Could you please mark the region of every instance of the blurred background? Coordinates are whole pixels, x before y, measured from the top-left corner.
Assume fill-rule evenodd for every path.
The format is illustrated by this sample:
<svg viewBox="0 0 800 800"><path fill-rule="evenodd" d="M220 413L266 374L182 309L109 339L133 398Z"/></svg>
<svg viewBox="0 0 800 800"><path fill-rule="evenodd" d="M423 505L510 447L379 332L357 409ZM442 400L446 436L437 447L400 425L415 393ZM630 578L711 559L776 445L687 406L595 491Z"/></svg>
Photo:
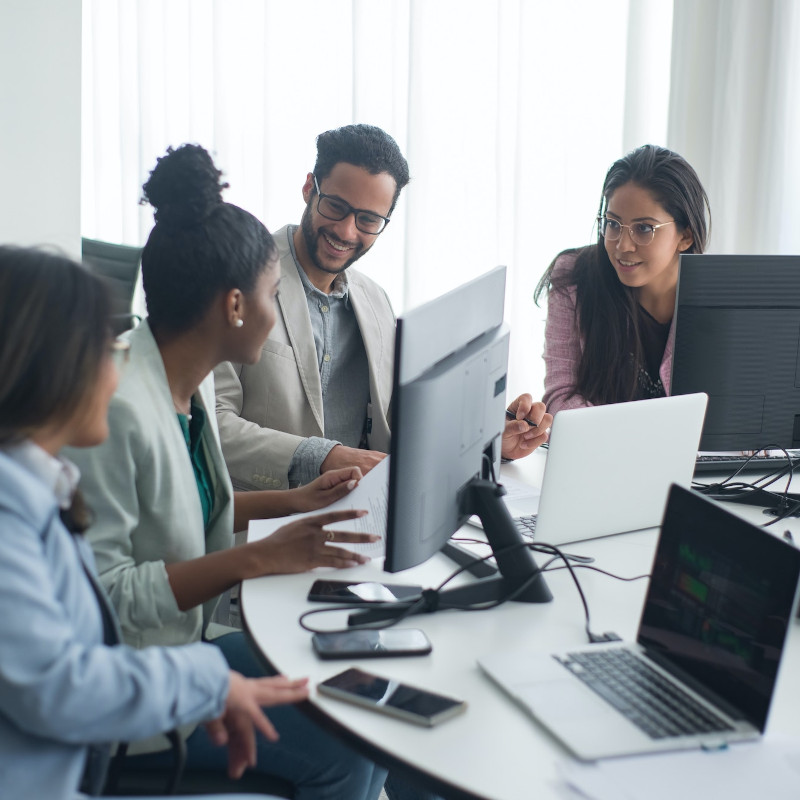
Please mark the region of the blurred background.
<svg viewBox="0 0 800 800"><path fill-rule="evenodd" d="M650 142L676 149L696 168L710 196L713 223L710 251L721 253L800 253L800 4L794 0L322 0L64 0L31 0L32 7L50 8L50 17L14 7L0 10L0 67L26 61L25 26L47 26L53 49L69 48L70 56L40 78L49 86L74 72L77 35L80 104L78 162L51 168L79 172L79 235L141 246L152 228L152 209L139 205L142 183L168 145L196 142L210 150L230 185L224 198L253 212L272 230L299 221L303 208L301 187L314 162L316 134L352 122L372 123L391 133L409 160L412 178L385 233L358 266L387 289L397 314L501 263L508 266L506 317L512 328L509 392L542 393L544 308L536 308L531 295L543 271L560 250L591 242L604 174L612 162L636 146ZM58 112L59 94L35 127L0 133L0 145L25 150L40 136L38 154L74 122L74 102ZM13 101L15 89L6 68L0 91ZM0 229L2 239L20 238L16 231ZM2 201L18 214L19 197ZM10 219L0 204L0 226Z"/></svg>

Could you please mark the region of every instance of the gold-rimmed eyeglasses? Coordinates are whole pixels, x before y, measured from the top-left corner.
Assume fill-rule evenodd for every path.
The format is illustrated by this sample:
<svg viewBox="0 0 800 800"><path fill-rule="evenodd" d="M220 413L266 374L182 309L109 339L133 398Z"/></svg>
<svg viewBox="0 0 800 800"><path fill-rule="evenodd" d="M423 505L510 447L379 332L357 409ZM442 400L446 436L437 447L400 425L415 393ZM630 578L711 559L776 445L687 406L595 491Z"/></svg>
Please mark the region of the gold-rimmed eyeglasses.
<svg viewBox="0 0 800 800"><path fill-rule="evenodd" d="M651 244L658 229L675 223L675 219L664 223L655 224L644 222L635 222L631 225L625 225L614 219L604 216L600 216L596 219L599 225L600 234L609 241L616 241L621 238L623 229L627 227L631 239L635 245L644 246Z"/></svg>

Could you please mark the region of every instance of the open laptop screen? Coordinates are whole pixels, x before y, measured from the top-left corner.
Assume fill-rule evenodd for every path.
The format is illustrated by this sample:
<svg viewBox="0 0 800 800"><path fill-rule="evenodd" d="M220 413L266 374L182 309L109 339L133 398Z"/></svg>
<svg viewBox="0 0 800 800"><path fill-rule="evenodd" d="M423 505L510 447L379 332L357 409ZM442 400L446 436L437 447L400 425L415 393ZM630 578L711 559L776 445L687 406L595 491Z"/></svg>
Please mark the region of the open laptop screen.
<svg viewBox="0 0 800 800"><path fill-rule="evenodd" d="M673 485L666 510L637 640L663 666L676 665L692 685L703 684L730 705L732 715L742 717L763 731L792 614L800 573L800 550L685 489Z"/></svg>

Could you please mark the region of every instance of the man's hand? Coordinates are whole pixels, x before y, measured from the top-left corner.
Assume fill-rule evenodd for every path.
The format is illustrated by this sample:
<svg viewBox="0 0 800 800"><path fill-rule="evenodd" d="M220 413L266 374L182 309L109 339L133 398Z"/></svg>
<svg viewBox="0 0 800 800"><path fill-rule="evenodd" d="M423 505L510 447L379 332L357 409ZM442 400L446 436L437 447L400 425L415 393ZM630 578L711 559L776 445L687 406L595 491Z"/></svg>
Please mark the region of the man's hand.
<svg viewBox="0 0 800 800"><path fill-rule="evenodd" d="M262 710L263 706L275 706L295 703L308 698L308 679L291 680L283 676L248 679L231 670L225 709L221 717L206 723L205 727L212 742L218 746L228 746L228 775L234 779L240 778L246 768L256 766L256 751L255 734L257 729L270 741L277 741L279 737L277 732Z"/></svg>
<svg viewBox="0 0 800 800"><path fill-rule="evenodd" d="M376 451L353 448L342 445L335 445L322 463L320 471L324 473L334 469L338 469L346 467L358 467L364 475L386 457L386 454Z"/></svg>
<svg viewBox="0 0 800 800"><path fill-rule="evenodd" d="M515 415L515 419L507 419L502 439L501 452L502 457L508 459L518 459L528 455L549 438L549 429L552 424L552 415L546 412L546 406L540 402L534 403L531 394L523 394L517 398L508 406L508 410ZM529 423L534 422L535 427Z"/></svg>

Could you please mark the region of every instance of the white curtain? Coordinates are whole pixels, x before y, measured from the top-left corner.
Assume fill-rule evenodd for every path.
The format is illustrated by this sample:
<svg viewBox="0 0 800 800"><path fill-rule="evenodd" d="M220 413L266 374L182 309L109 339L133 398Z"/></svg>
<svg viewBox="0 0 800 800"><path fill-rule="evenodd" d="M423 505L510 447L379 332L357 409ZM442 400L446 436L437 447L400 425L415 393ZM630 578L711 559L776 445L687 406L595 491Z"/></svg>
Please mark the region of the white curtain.
<svg viewBox="0 0 800 800"><path fill-rule="evenodd" d="M509 267L506 317L512 328L509 395L525 390L541 396L543 373L541 354L545 311L532 305L536 281L559 250L590 242L605 169L624 152L644 142L667 144L672 4L663 0L563 0L253 0L84 0L83 235L141 245L153 224L151 210L137 205L146 176L166 147L192 140L209 148L231 185L225 198L253 212L271 229L299 220L302 210L301 185L314 163L316 134L345 123L370 122L393 134L409 161L412 179L387 230L359 266L386 288L398 312L442 293L502 262Z"/></svg>
<svg viewBox="0 0 800 800"><path fill-rule="evenodd" d="M670 146L683 154L697 170L710 197L713 223L711 250L718 253L800 254L800 4L795 0L674 0L672 80L668 141Z"/></svg>

